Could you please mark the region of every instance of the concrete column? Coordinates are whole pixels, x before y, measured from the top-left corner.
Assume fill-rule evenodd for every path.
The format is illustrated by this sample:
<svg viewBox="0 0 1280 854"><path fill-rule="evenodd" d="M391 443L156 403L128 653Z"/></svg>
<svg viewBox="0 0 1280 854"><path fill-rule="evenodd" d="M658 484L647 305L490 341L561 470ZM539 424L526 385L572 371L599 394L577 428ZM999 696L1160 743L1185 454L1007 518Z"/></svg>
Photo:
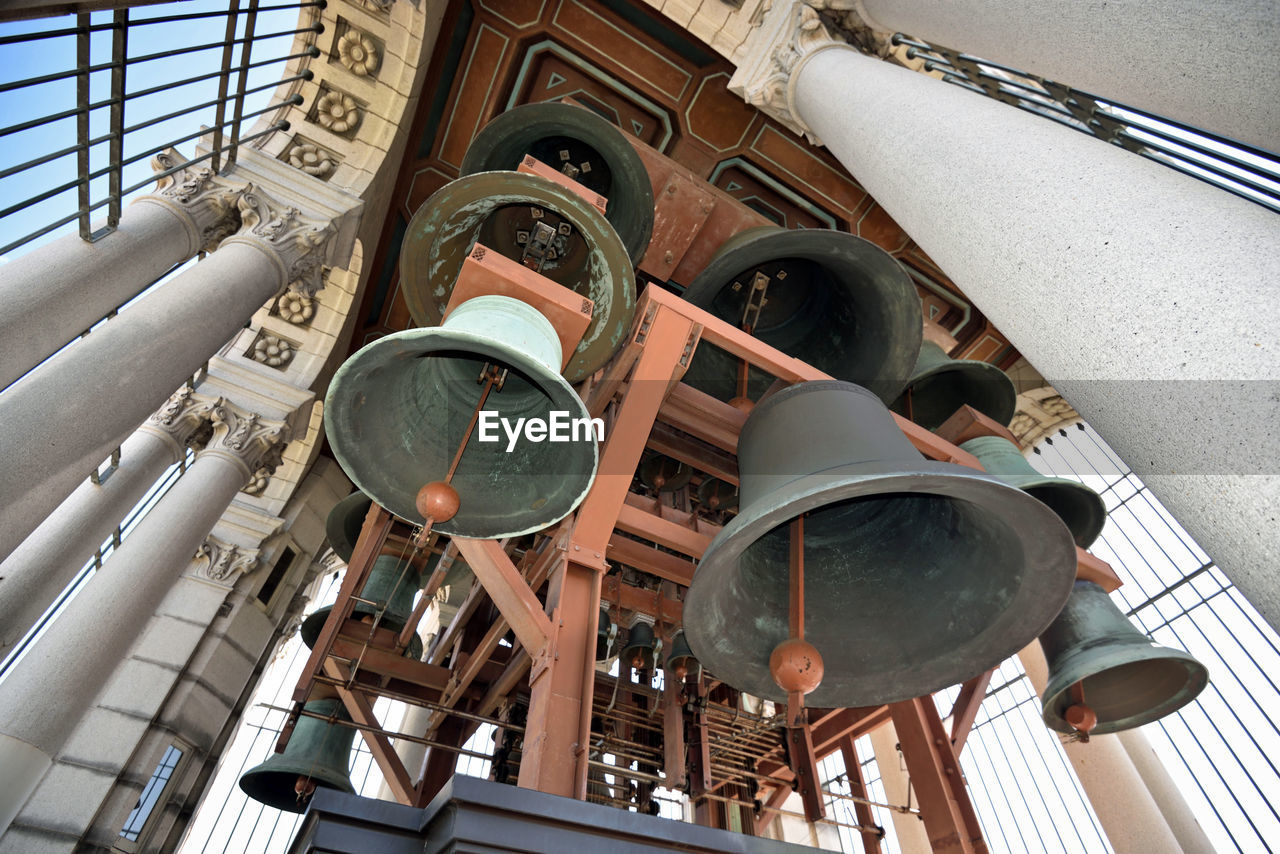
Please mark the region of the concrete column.
<svg viewBox="0 0 1280 854"><path fill-rule="evenodd" d="M1146 854L1153 851L1175 854L1183 849L1123 746L1115 735L1095 735L1087 742L1068 742L1062 745L1078 779L1114 850L1119 854ZM1048 679L1047 664L1038 642L1034 642L1019 652L1018 656L1037 694L1042 695Z"/></svg>
<svg viewBox="0 0 1280 854"><path fill-rule="evenodd" d="M125 210L115 231L92 244L73 234L39 248L0 267L0 373L0 389L5 388L114 309L128 301L173 267L236 229L236 200L245 188L217 175L208 167L188 167L158 180L155 194L138 198ZM155 157L152 166L159 171L181 166L186 161L172 149Z"/></svg>
<svg viewBox="0 0 1280 854"><path fill-rule="evenodd" d="M1280 391L1280 340L1261 305L1267 282L1280 281L1280 216L1155 162L1024 111L835 44L812 7L778 0L769 11L730 87L767 112L822 140L850 172L1136 472L1270 622L1280 627L1280 583L1271 569L1279 560L1280 446L1273 404Z"/></svg>
<svg viewBox="0 0 1280 854"><path fill-rule="evenodd" d="M1162 763L1153 750L1141 728L1117 733L1116 735L1183 850L1189 854L1214 854L1215 849Z"/></svg>
<svg viewBox="0 0 1280 854"><path fill-rule="evenodd" d="M0 789L0 832L7 828L78 722L141 633L154 611L237 493L258 469L278 462L290 430L285 423L262 420L219 399L208 407L215 434L185 476L158 502L110 559L0 684L0 766L6 767L6 783ZM225 578L234 571L235 550L206 548L210 579Z"/></svg>
<svg viewBox="0 0 1280 854"><path fill-rule="evenodd" d="M1280 103L1271 94L1280 78L1280 56L1273 48L1280 39L1280 12L1269 0L1236 0L1214 3L1177 0L1153 4L1144 0L1111 0L1105 3L1060 4L1047 0L858 0L858 11L871 27L889 33L897 32L1026 71L1105 99L1111 99L1270 151L1280 151Z"/></svg>
<svg viewBox="0 0 1280 854"><path fill-rule="evenodd" d="M301 216L297 210L280 204L253 188L238 198L244 228L201 262L172 279L80 341L32 371L0 395L0 421L5 428L0 440L0 506L7 510L0 518L0 559L5 558L74 487L54 491L66 483L69 468L88 455L125 437L225 344L263 304L291 282L305 278L314 292L333 224Z"/></svg>
<svg viewBox="0 0 1280 854"><path fill-rule="evenodd" d="M0 566L0 658L4 657L45 612L95 552L170 465L180 461L186 453L186 442L204 420L196 417L192 404L200 397L185 386L122 444L119 465L100 485L86 479Z"/></svg>
<svg viewBox="0 0 1280 854"><path fill-rule="evenodd" d="M870 732L874 756L885 792L886 802L895 805L906 805L909 801L918 809L918 802L910 794L910 782L899 751L896 730L890 721ZM929 854L932 849L923 821L917 815L891 811L894 835L903 854Z"/></svg>

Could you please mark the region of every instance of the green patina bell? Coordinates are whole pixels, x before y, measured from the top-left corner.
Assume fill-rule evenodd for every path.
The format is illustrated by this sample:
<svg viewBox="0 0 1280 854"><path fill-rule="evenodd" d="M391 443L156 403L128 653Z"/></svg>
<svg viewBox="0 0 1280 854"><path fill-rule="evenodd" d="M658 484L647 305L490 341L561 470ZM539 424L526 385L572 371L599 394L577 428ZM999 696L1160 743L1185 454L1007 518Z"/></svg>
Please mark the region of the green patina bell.
<svg viewBox="0 0 1280 854"><path fill-rule="evenodd" d="M923 459L897 428L883 403L871 392L849 383L826 381L796 384L765 399L750 413L739 437L740 507L703 554L684 602L683 626L690 648L707 673L740 690L776 701L787 700L768 667L773 650L789 636L791 521L804 515L805 638L825 658L825 677L805 701L816 708L867 706L922 696L959 683L1005 660L1043 632L1065 603L1077 571L1072 535L1049 507L999 479L962 466Z"/></svg>
<svg viewBox="0 0 1280 854"><path fill-rule="evenodd" d="M893 411L930 430L939 427L963 405L970 406L1002 425L1007 425L1012 419L1016 409L1016 390L1008 376L996 366L985 362L949 358L939 345L925 340L920 348L918 362L904 391L889 405Z"/></svg>
<svg viewBox="0 0 1280 854"><path fill-rule="evenodd" d="M641 621L634 624L629 631L627 644L619 657L624 666L628 666L637 669L650 669L654 668L657 641L652 626L645 622Z"/></svg>
<svg viewBox="0 0 1280 854"><path fill-rule="evenodd" d="M643 257L652 233L654 214L653 188L643 162L616 125L587 108L555 102L518 105L495 117L476 135L463 157L460 176L499 170L515 170L528 154L608 199L606 216L625 246L633 264Z"/></svg>
<svg viewBox="0 0 1280 854"><path fill-rule="evenodd" d="M731 237L687 289L683 298L737 327L750 324L752 336L836 378L863 385L888 402L903 389L919 351L922 335L920 299L908 275L897 261L876 245L850 234L826 229L787 229L761 226ZM701 343L682 381L723 401L739 396L737 379L740 361L724 351ZM747 397L759 399L774 379L753 367L748 374Z"/></svg>
<svg viewBox="0 0 1280 854"><path fill-rule="evenodd" d="M299 719L284 752L272 756L240 777L239 786L251 798L281 811L304 813L315 787L326 787L349 793L355 792L348 772L352 744L356 733L355 729L303 714ZM306 711L350 722L342 702L335 698L309 701L304 707Z"/></svg>
<svg viewBox="0 0 1280 854"><path fill-rule="evenodd" d="M664 667L682 681L688 673L696 671L699 665L689 646L683 630L677 632L672 640L671 649Z"/></svg>
<svg viewBox="0 0 1280 854"><path fill-rule="evenodd" d="M405 562L393 556L383 555L376 559L363 588L358 595L363 601L353 604L352 619L372 618L382 610L379 627L395 631L403 629L412 613L416 594L423 579L415 569L405 566ZM333 607L325 606L316 610L305 619L300 630L301 637L309 648L313 648ZM420 659L424 648L421 639L415 634L404 653L408 657Z"/></svg>
<svg viewBox="0 0 1280 854"><path fill-rule="evenodd" d="M1106 521L1106 510L1103 500L1094 490L1077 481L1049 476L1036 471L1014 444L999 436L982 436L962 443L960 447L975 456L987 472L1028 493L1049 506L1066 524L1078 546L1086 549L1097 539Z"/></svg>
<svg viewBox="0 0 1280 854"><path fill-rule="evenodd" d="M602 213L574 192L545 178L514 172L485 172L454 180L431 196L412 217L402 244L400 264L400 288L414 321L421 326L440 326L464 261L477 241L502 255L519 261L528 249L530 236L539 224L550 225L555 236L540 274L594 302L592 319L562 373L570 383L579 383L604 365L623 342L630 329L636 298L635 273L626 249ZM557 360L555 370L559 374L562 362Z"/></svg>
<svg viewBox="0 0 1280 854"><path fill-rule="evenodd" d="M486 388L480 379L490 368L505 372L500 388L495 385L483 403L484 416L471 432L451 482L461 504L453 518L435 523L434 529L449 536L494 539L535 532L561 520L585 498L596 471L597 449L594 430L570 430L573 421L589 418L582 400L560 374L561 352L555 329L537 310L519 300L493 295L473 298L454 309L443 326L408 330L383 337L362 348L337 370L326 397L324 417L327 436L335 457L358 488L395 515L420 525L424 520L415 499L425 484L445 480ZM546 428L536 436L519 425L537 420ZM504 421L518 434L511 440Z"/></svg>
<svg viewBox="0 0 1280 854"><path fill-rule="evenodd" d="M1078 581L1060 615L1039 638L1048 663L1049 675L1042 703L1044 723L1051 729L1065 733L1074 732L1067 720L1068 710L1079 702L1071 687L1081 682L1083 703L1097 716L1093 734L1113 733L1152 723L1191 702L1207 686L1207 669L1189 653L1159 645L1134 627L1103 589L1092 582Z"/></svg>

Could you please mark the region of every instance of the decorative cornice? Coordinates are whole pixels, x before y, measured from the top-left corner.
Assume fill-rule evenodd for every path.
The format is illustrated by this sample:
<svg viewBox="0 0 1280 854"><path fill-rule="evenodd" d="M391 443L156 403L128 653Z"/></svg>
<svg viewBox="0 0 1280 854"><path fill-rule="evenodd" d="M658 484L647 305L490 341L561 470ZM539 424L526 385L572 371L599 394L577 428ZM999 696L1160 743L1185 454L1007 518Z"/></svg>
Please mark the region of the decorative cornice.
<svg viewBox="0 0 1280 854"><path fill-rule="evenodd" d="M323 286L322 270L328 243L337 231L332 222L304 216L298 208L278 201L256 187L250 186L237 200L243 227L231 240L252 243L268 251L281 264L287 284L296 291L311 297Z"/></svg>
<svg viewBox="0 0 1280 854"><path fill-rule="evenodd" d="M221 586L233 587L238 576L252 571L258 565L259 549L252 549L228 543L210 534L198 548L193 560L194 564L191 574L200 579L213 582Z"/></svg>
<svg viewBox="0 0 1280 854"><path fill-rule="evenodd" d="M212 252L221 241L236 231L240 225L240 216L237 203L247 188L246 184L219 175L210 167L184 165L189 163L176 149L170 148L155 155L151 162L154 171L163 172L176 168L180 170L157 178L155 192L138 200L161 204L181 215L193 237L196 248Z"/></svg>
<svg viewBox="0 0 1280 854"><path fill-rule="evenodd" d="M220 397L209 411L214 433L201 454L216 454L235 460L244 468L246 484L261 472L269 474L281 463L283 451L290 438L290 431L286 422L264 420L257 414L240 409Z"/></svg>

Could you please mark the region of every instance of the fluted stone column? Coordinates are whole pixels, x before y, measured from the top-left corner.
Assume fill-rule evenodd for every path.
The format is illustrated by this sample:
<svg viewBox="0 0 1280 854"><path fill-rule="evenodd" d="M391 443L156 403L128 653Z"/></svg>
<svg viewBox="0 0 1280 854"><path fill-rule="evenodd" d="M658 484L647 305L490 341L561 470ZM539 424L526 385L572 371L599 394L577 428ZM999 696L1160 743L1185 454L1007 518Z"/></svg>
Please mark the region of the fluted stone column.
<svg viewBox="0 0 1280 854"><path fill-rule="evenodd" d="M321 285L320 273L334 224L303 216L298 209L278 202L253 187L238 197L242 230L224 240L217 250L15 383L0 396L0 508L0 560L6 557L70 492L76 479L89 473L74 470L86 455L114 447L227 342L263 304L292 282L313 294Z"/></svg>
<svg viewBox="0 0 1280 854"><path fill-rule="evenodd" d="M211 168L196 165L158 179L155 193L137 199L125 210L115 231L92 244L73 234L36 249L0 267L0 390L6 387L113 310L128 301L177 264L195 256L201 248L210 248L238 226L236 201L244 189L243 183L217 176ZM180 166L185 161L176 151L170 150L154 157L153 167L160 171Z"/></svg>
<svg viewBox="0 0 1280 854"><path fill-rule="evenodd" d="M1068 742L1062 745L1078 779L1114 850L1119 854L1147 854L1154 851L1176 854L1184 850L1116 735L1094 735L1088 742ZM1037 694L1042 696L1048 679L1047 664L1039 643L1034 641L1017 654Z"/></svg>
<svg viewBox="0 0 1280 854"><path fill-rule="evenodd" d="M863 54L834 39L812 7L790 0L776 0L753 37L730 87L766 112L823 141L844 166L1134 470L1274 626L1280 626L1280 583L1272 569L1280 560L1280 439L1274 401L1280 397L1280 342L1268 313L1258 308L1269 284L1280 280L1280 218L1270 211L1150 160L1027 112Z"/></svg>
<svg viewBox="0 0 1280 854"><path fill-rule="evenodd" d="M1271 151L1280 151L1280 101L1272 95L1280 77L1280 13L1272 0L1232 0L1210 4L1193 0L1110 0L1104 3L1062 3L1051 0L857 0L857 10L869 26L887 33L901 32L929 42L1008 65L1104 98L1108 98Z"/></svg>
<svg viewBox="0 0 1280 854"><path fill-rule="evenodd" d="M290 433L287 423L263 420L220 399L204 405L213 426L213 437L184 476L164 496L14 668L0 688L0 766L6 768L0 788L0 832L6 829L95 697L139 635L160 602L200 548L209 563L207 574L213 581L225 578L236 569L234 549L216 548L206 541L206 536L254 472L278 463Z"/></svg>
<svg viewBox="0 0 1280 854"><path fill-rule="evenodd" d="M85 479L72 495L0 564L0 657L5 656L30 629L133 508L138 504L168 467L180 461L186 455L187 441L207 420L195 404L210 401L184 385L122 445L119 466L98 485Z"/></svg>

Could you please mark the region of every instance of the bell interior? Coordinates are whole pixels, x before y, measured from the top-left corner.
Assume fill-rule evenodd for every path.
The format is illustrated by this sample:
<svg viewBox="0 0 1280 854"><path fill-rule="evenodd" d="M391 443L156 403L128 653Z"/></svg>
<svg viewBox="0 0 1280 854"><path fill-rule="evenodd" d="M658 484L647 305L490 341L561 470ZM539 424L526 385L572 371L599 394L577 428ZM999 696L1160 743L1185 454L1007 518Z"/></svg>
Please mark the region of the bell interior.
<svg viewBox="0 0 1280 854"><path fill-rule="evenodd" d="M576 181L596 193L609 197L612 186L612 171L607 162L593 146L581 140L565 135L552 135L539 138L529 148L529 155L559 171L563 171L566 163L578 171L570 176Z"/></svg>
<svg viewBox="0 0 1280 854"><path fill-rule="evenodd" d="M1077 488L1071 484L1061 483L1026 488L1026 492L1052 509L1063 521L1071 532L1077 544L1086 549L1095 540L1105 519L1105 511L1096 493L1081 485Z"/></svg>
<svg viewBox="0 0 1280 854"><path fill-rule="evenodd" d="M568 218L549 208L531 204L509 204L497 207L481 223L476 238L479 242L508 258L519 262L525 252L529 238L538 223L544 223L554 229L567 226L570 233L553 237L552 250L544 258L539 271L548 278L575 291L582 291L583 270L590 261L590 249L584 236ZM525 234L524 242L519 238Z"/></svg>
<svg viewBox="0 0 1280 854"><path fill-rule="evenodd" d="M988 370L978 366L961 363L953 367L946 367L931 373L910 385L911 401L910 413L911 420L927 429L937 428L962 406L968 405L1005 425L1013 414L1009 406L1015 403L1010 381L997 375L998 369L993 366ZM900 414L907 415L906 393L891 408Z"/></svg>
<svg viewBox="0 0 1280 854"><path fill-rule="evenodd" d="M1085 702L1097 714L1100 728L1110 723L1127 722L1135 718L1154 719L1172 711L1168 705L1187 692L1192 680L1187 661L1180 658L1156 658L1126 663L1105 669L1082 680ZM1073 703L1068 692L1064 692L1056 704L1060 714Z"/></svg>

